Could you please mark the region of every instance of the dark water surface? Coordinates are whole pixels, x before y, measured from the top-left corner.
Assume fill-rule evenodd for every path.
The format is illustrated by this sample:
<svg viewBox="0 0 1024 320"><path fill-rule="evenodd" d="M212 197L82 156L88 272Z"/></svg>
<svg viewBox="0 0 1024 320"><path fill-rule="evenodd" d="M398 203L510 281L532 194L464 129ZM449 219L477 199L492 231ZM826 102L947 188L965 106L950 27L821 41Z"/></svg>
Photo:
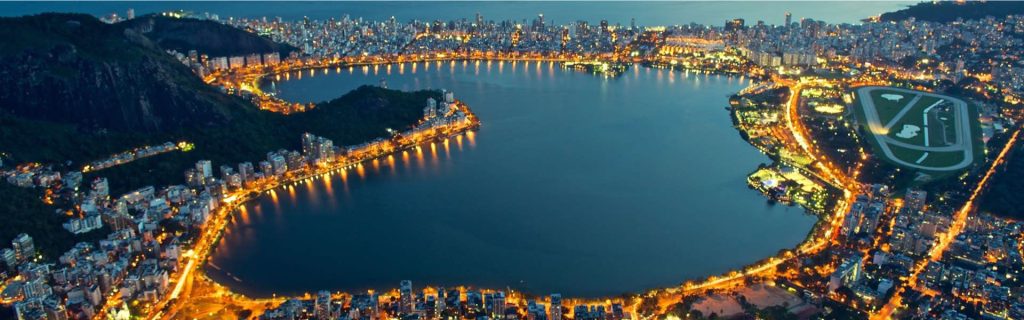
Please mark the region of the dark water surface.
<svg viewBox="0 0 1024 320"><path fill-rule="evenodd" d="M401 279L411 279L416 284L471 285L495 288L510 287L540 294L556 292L574 296L603 296L667 286L737 268L796 245L805 237L816 219L795 208L768 205L763 197L745 186L745 175L769 160L740 138L726 112L727 97L748 83L740 78L633 68L617 79L566 70L548 63L446 62L398 66L360 67L303 72L269 85L290 101L318 101L337 97L360 85L386 80L390 87L406 90L446 87L473 108L484 124L477 132L405 154L365 165L363 177L356 171L281 189L248 205L216 249L210 275L241 292L256 295L396 287Z"/></svg>

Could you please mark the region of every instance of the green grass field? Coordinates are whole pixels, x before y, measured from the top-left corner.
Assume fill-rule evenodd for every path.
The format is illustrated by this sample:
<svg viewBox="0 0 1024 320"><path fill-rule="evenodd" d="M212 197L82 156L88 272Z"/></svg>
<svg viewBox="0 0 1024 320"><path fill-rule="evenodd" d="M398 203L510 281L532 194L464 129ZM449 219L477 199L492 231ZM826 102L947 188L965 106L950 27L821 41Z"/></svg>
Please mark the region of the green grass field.
<svg viewBox="0 0 1024 320"><path fill-rule="evenodd" d="M974 162L984 158L984 146L981 141L979 126L977 119L977 107L954 97L911 90L869 87L855 89L854 113L867 136L863 138L871 145L872 154L898 167L928 174L935 178L961 171L961 169L949 169L963 166L965 156L970 152ZM967 107L967 113L970 117L962 130L970 130L971 141L961 141L963 133L957 131L963 106ZM868 118L865 102L874 103L873 116ZM896 100L882 95L898 95Z"/></svg>
<svg viewBox="0 0 1024 320"><path fill-rule="evenodd" d="M898 114L901 109L915 97L900 92L888 90L876 90L871 92L871 98L874 102L880 119L882 123L887 123ZM903 98L897 101L892 101L882 97L883 94L897 94L903 96Z"/></svg>

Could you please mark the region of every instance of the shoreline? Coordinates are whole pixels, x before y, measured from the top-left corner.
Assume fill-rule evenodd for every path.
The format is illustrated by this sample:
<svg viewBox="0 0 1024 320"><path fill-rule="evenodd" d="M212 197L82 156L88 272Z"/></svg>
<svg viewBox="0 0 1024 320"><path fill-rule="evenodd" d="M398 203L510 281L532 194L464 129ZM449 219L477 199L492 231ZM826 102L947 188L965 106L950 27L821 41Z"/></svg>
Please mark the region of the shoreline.
<svg viewBox="0 0 1024 320"><path fill-rule="evenodd" d="M827 247L829 241L813 241L821 236L829 237L840 224L848 202L839 201L833 209L819 215L804 239L793 247L780 250L781 254L773 255L756 260L739 268L701 278L684 280L677 286L655 287L636 292L629 292L617 297L612 296L596 298L567 298L562 301L589 302L618 302L628 307L629 311L636 315L637 308L642 298L666 295L693 295L727 286L734 286L736 282L751 278L756 278L765 273L773 271L779 265L801 255L819 251ZM254 94L263 97L268 96L260 88L261 82L267 77L290 72L321 69L364 66L375 66L405 63L455 62L459 61L472 62L542 62L561 63L579 61L567 58L510 58L468 57L441 57L443 58L409 60L397 59L361 59L355 62L335 61L329 64L287 64L284 69L276 68L269 72L260 72L256 74L241 75L249 86L255 89ZM274 187L262 190L257 195L244 198L233 205L233 211L243 204L253 200L265 192L287 184L281 183ZM546 301L546 296L534 293L514 292L522 298L536 298L540 301ZM756 78L756 75L749 75L717 72L705 69L705 73ZM268 301L267 298L250 297L228 289L230 293L256 301ZM228 287L227 284L211 279L204 270L202 277L213 282L217 286ZM294 182L313 178L324 173L314 173L289 181ZM376 157L362 159L359 163L392 154L401 150L397 149L387 154L381 154ZM639 62L625 62L631 66L659 67ZM397 288L379 288L381 293L397 293ZM269 300L283 302L286 297L274 294ZM840 188L843 193L842 198L850 199L854 193ZM336 292L332 295L351 296L351 292ZM669 68L670 72L683 72L688 69ZM492 292L498 289L476 288L482 292ZM350 168L335 168L331 173ZM219 234L223 233L227 226L222 226ZM407 145L404 150L415 147L415 145ZM271 99L289 103L277 97ZM744 139L752 147L759 149L749 141ZM734 126L741 135L745 132ZM208 253L214 251L212 247L207 249ZM424 287L429 291L432 287ZM203 270L201 265L197 270ZM464 288L473 286L458 286ZM228 76L239 77L234 74ZM751 86L761 85L756 83Z"/></svg>

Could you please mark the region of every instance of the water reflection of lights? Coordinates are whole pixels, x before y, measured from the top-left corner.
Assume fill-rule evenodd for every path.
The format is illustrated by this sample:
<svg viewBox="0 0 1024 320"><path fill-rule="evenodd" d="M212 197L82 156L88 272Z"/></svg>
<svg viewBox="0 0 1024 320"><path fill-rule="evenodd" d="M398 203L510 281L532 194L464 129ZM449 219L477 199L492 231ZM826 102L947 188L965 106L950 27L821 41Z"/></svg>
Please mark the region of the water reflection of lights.
<svg viewBox="0 0 1024 320"><path fill-rule="evenodd" d="M392 176L395 175L397 169L395 166L395 160L394 155L388 155L387 160L389 168L389 171Z"/></svg>
<svg viewBox="0 0 1024 320"><path fill-rule="evenodd" d="M243 206L239 206L239 212L242 219L243 224L249 224L249 216L248 211L245 205L241 205ZM228 227L226 231L230 231L232 229Z"/></svg>
<svg viewBox="0 0 1024 320"><path fill-rule="evenodd" d="M404 167L408 167L409 162L410 160L409 156L408 151L403 150L402 155L402 162Z"/></svg>
<svg viewBox="0 0 1024 320"><path fill-rule="evenodd" d="M308 197L310 201L314 202L318 200L317 194L315 191L315 189L311 179L306 179L306 186Z"/></svg>
<svg viewBox="0 0 1024 320"><path fill-rule="evenodd" d="M324 185L326 189L328 197L333 199L333 192L332 181L331 176L325 173L323 176Z"/></svg>
<svg viewBox="0 0 1024 320"><path fill-rule="evenodd" d="M275 190L273 189L269 190L269 192L271 196L271 198L275 211L279 213L281 210L279 201L278 196Z"/></svg>
<svg viewBox="0 0 1024 320"><path fill-rule="evenodd" d="M437 150L436 143L432 142L431 143L431 157L432 163L436 164L438 159L437 154Z"/></svg>
<svg viewBox="0 0 1024 320"><path fill-rule="evenodd" d="M475 132L471 130L467 130L466 133L467 138L469 142L469 146L472 148L475 148Z"/></svg>
<svg viewBox="0 0 1024 320"><path fill-rule="evenodd" d="M415 154L416 158L416 164L417 168L421 169L424 168L425 163L423 154L422 149L419 145L417 145Z"/></svg>

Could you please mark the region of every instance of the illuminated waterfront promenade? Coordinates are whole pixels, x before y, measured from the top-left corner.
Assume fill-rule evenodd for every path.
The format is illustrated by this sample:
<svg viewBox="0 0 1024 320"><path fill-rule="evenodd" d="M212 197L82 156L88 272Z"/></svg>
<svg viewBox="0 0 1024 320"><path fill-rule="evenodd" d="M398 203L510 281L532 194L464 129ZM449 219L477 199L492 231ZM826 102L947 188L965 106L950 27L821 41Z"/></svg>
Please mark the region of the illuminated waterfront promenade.
<svg viewBox="0 0 1024 320"><path fill-rule="evenodd" d="M635 316L643 317L637 311L642 298L656 298L661 312L679 301L681 297L696 295L718 290L737 288L751 279L770 281L780 276L777 269L780 265L821 252L839 244L838 239L846 212L861 188L858 178L860 164L851 172L845 172L819 150L800 117L799 102L801 92L805 86L814 84L772 74L771 82L790 89L790 95L784 107L784 126L788 134L784 141L787 149L800 153L813 160L813 165L805 169L819 180L841 191L841 199L815 227L805 241L793 249L748 265L744 268L701 280L688 282L677 287L654 289L633 298L608 299L602 302L616 302L625 304ZM270 68L247 68L223 74L215 74L208 82L256 94L259 99L261 108L284 113L304 111L309 105L288 102L263 92L259 88L260 81L268 76L332 68L375 67L395 63L412 63L414 69L417 63L429 64L462 61L493 61L497 62L534 61L557 63L566 62L597 61L618 62L612 57L534 56L509 56L495 55L463 56L438 54L426 55L383 57L367 57L310 61L292 61ZM972 201L987 180L987 174L972 197ZM654 62L667 64L671 61L659 56ZM764 77L765 74L746 74L752 77ZM766 72L757 67L748 72ZM890 314L894 308L887 306L885 310ZM898 295L890 305L899 303ZM917 267L915 275L921 271Z"/></svg>
<svg viewBox="0 0 1024 320"><path fill-rule="evenodd" d="M834 234L831 230L841 224L841 214L845 211L845 204L835 209L840 219L833 219L828 223L819 223L817 228L812 231L807 241L792 250L788 250L780 256L767 258L736 271L726 273L699 281L689 282L678 287L651 290L646 296L654 295L664 297L665 303L674 303L680 297L714 290L734 287L747 279L768 279L774 276L777 267L781 264L811 252L816 252L828 247L830 239L834 238ZM326 68L319 65L314 66L294 64L289 67L275 68L281 72L316 72L312 69L347 68L357 67L358 65L339 64ZM259 79L280 74L276 70L272 73L262 72L251 77L246 82L250 88L258 88ZM608 300L622 303L627 306L635 313L639 301L639 297L625 301L620 298ZM437 60L429 61L430 65L447 62L455 63L457 60L445 58L444 60ZM375 68L378 64L371 62L363 62L362 68L371 67ZM391 63L395 61L381 60L381 63ZM564 60L545 60L554 63ZM494 63L506 63L503 59ZM472 61L469 63L480 63L480 61Z"/></svg>
<svg viewBox="0 0 1024 320"><path fill-rule="evenodd" d="M349 170L354 170L362 176L365 162L388 157L395 153L410 150L421 152L421 144L428 143L434 145L434 141L445 143L451 138L461 139L463 134L472 138L474 133L471 131L479 126L479 121L464 103L456 101L453 105L454 110L460 111L467 115L465 121L458 121L424 130L418 130L407 136L399 136L393 139L367 144L336 161L310 167L306 169L288 173L281 179L272 178L232 192L224 197L224 204L218 208L204 227L202 233L192 249L182 254L185 259L183 269L173 276L173 291L165 298L153 305L147 318L158 319L175 319L178 311L188 304L198 279L207 297L211 295L236 297L232 303L253 306L284 301L280 299L252 299L228 292L225 288L208 280L199 266L206 263L217 242L223 235L231 219L231 213L237 211L244 204L265 193L273 193L275 189L288 185L320 178L328 179L335 174L347 175ZM105 311L122 303L118 299L108 299Z"/></svg>

